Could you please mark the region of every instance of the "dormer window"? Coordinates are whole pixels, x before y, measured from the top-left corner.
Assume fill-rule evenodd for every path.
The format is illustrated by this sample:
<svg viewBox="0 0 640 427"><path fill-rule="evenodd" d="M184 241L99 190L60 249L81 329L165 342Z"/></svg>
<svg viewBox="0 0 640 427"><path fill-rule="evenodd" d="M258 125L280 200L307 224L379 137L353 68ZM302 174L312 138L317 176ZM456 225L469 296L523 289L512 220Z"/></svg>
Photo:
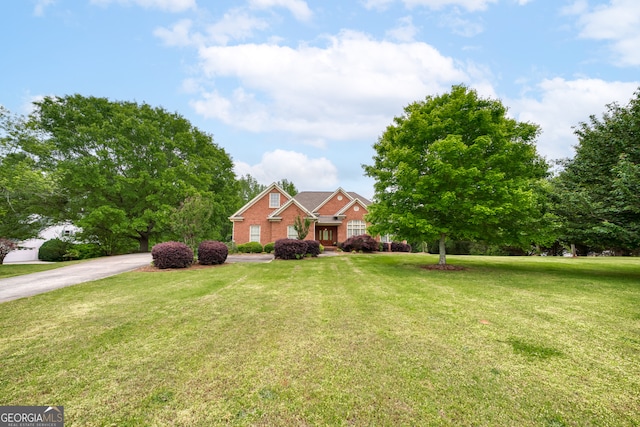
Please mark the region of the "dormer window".
<svg viewBox="0 0 640 427"><path fill-rule="evenodd" d="M272 208L279 208L280 206L280 193L270 193L269 203L269 207Z"/></svg>

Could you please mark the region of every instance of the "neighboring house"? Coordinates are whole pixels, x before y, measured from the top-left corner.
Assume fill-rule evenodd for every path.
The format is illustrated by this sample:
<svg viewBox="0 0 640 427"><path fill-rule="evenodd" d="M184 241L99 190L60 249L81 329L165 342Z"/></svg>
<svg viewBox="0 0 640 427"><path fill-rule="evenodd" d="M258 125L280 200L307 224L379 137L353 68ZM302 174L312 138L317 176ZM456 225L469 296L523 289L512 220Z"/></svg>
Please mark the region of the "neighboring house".
<svg viewBox="0 0 640 427"><path fill-rule="evenodd" d="M11 252L4 258L4 263L21 262L37 261L39 249L45 241L57 238L71 238L79 229L73 225L68 223L65 223L49 227L41 231L38 238L31 239L19 242L19 248Z"/></svg>
<svg viewBox="0 0 640 427"><path fill-rule="evenodd" d="M364 234L367 226L364 217L368 212L367 208L372 202L356 193L345 191L339 187L335 192L317 191L303 191L293 197L277 185L273 183L229 218L233 223L233 241L238 244L250 242L259 242L263 245L284 238L298 238L293 226L297 216L311 220L311 226L305 240L318 240L324 246L334 246L352 236Z"/></svg>

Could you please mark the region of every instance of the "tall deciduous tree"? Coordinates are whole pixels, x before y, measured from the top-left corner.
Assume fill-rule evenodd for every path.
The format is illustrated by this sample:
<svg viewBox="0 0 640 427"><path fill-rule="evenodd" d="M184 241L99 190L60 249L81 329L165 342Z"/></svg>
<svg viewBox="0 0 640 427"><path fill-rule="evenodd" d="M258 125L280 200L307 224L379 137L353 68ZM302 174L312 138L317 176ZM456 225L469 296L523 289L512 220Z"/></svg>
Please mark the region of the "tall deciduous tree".
<svg viewBox="0 0 640 427"><path fill-rule="evenodd" d="M366 175L375 179L374 203L369 207L368 219L372 224L368 233L388 234L414 241L426 241L439 238L440 264L446 264L445 239L478 240L508 244L529 245L538 235L531 225L542 218L540 198L543 193L540 189L548 169L546 162L537 154L534 143L539 131L537 125L518 122L506 116L507 110L500 101L480 98L475 91L462 86L453 86L451 92L438 96L429 96L423 101L415 102L406 107L402 116L396 117L374 146L376 152L373 165L364 165Z"/></svg>
<svg viewBox="0 0 640 427"><path fill-rule="evenodd" d="M35 104L35 110L31 117L31 126L42 135L36 143L31 143L24 147L39 158L44 168L57 171L64 186L65 216L84 228L85 233L92 233L105 239L129 238L138 241L140 251L148 251L150 239L159 237L168 232L171 212L190 195L201 194L215 204L216 211L212 218L218 227L228 226L226 219L237 203L237 187L229 155L214 143L212 137L194 127L183 117L160 108L129 102L116 102L101 98L74 95L62 97L48 97Z"/></svg>
<svg viewBox="0 0 640 427"><path fill-rule="evenodd" d="M640 245L640 90L638 90L627 106L621 106L615 103L607 106L607 110L601 119L591 115L589 122L580 123L575 132L579 139L575 156L563 162L564 169L554 181L557 193L557 212L564 220L564 239L569 243L582 244L595 249L611 249L625 251L637 250Z"/></svg>
<svg viewBox="0 0 640 427"><path fill-rule="evenodd" d="M48 219L42 215L43 207L50 204L54 190L53 181L36 166L35 161L20 149L18 142L27 136L22 118L11 115L6 109L0 107L0 264L2 264L6 255L12 250L16 248L16 242L36 236L42 228L48 224Z"/></svg>

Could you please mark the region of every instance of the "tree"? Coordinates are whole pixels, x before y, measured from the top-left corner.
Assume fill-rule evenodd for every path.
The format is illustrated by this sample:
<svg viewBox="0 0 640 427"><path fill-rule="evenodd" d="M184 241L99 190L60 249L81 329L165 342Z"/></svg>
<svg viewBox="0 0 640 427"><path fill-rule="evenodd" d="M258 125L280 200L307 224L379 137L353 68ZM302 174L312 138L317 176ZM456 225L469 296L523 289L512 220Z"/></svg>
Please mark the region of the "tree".
<svg viewBox="0 0 640 427"><path fill-rule="evenodd" d="M211 219L222 233L230 226L227 219L237 202L237 186L230 156L214 143L212 137L194 127L179 114L168 112L162 108L130 102L115 102L103 98L74 96L48 97L35 104L35 111L30 117L30 125L39 135L38 140L29 142L23 147L37 157L44 170L57 172L63 185L64 208L60 215L83 226L85 233L117 239L134 239L142 252L149 251L149 239L158 238L169 233L171 212L190 195L199 194L213 202L215 212Z"/></svg>
<svg viewBox="0 0 640 427"><path fill-rule="evenodd" d="M255 178L248 174L247 174L238 178L240 203L239 207L245 204L251 200L267 188L265 185L259 184Z"/></svg>
<svg viewBox="0 0 640 427"><path fill-rule="evenodd" d="M18 141L25 136L23 119L12 115L5 109L0 106L0 243L0 264L2 264L6 255L17 246L16 242L34 237L49 223L48 219L42 215L44 206L52 204L52 198L55 193L52 180L36 167L35 161L19 148Z"/></svg>
<svg viewBox="0 0 640 427"><path fill-rule="evenodd" d="M286 179L282 179L276 183L277 185L285 191L291 196L295 196L298 192L298 191L294 184Z"/></svg>
<svg viewBox="0 0 640 427"><path fill-rule="evenodd" d="M298 214L294 221L294 230L296 231L298 240L304 240L307 235L308 235L311 223L311 219L307 217L303 220Z"/></svg>
<svg viewBox="0 0 640 427"><path fill-rule="evenodd" d="M636 251L640 245L640 138L640 90L637 90L627 107L611 103L601 119L591 115L589 122L580 123L575 132L579 139L575 155L572 159L565 159L561 164L565 167L554 181L556 193L556 213L564 219L563 238L567 243L585 245L592 249L611 249L624 252Z"/></svg>
<svg viewBox="0 0 640 427"><path fill-rule="evenodd" d="M374 202L369 208L370 233L394 235L412 241L439 240L440 265L446 264L446 252L445 245L447 238L462 240L480 240L507 244L530 245L537 236L531 224L542 217L540 200L544 178L548 169L546 162L537 154L534 142L539 130L537 125L518 122L505 116L507 111L500 101L480 98L475 91L462 86L453 86L451 92L438 96L430 96L406 107L402 116L396 117L374 146L376 152L373 165L364 165L365 173L376 180Z"/></svg>
<svg viewBox="0 0 640 427"><path fill-rule="evenodd" d="M212 235L214 231L211 225L210 219L213 213L213 203L203 198L199 194L186 198L179 207L174 209L171 214L171 229L186 244L195 252L199 243L205 240L214 238Z"/></svg>

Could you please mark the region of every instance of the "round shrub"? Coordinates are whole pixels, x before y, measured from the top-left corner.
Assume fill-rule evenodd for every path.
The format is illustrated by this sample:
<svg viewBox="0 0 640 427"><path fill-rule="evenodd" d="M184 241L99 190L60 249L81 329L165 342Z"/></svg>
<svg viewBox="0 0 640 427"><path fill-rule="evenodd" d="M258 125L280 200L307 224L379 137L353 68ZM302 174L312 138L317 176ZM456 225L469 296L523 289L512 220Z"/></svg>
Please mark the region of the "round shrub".
<svg viewBox="0 0 640 427"><path fill-rule="evenodd" d="M39 249L38 255L38 259L44 261L51 261L56 262L64 260L67 253L73 246L73 243L61 240L62 239L50 239L52 240L45 241Z"/></svg>
<svg viewBox="0 0 640 427"><path fill-rule="evenodd" d="M202 241L198 247L197 254L198 252L198 260L199 264L204 265L212 265L223 264L226 260L229 252L227 247L225 244L218 241Z"/></svg>
<svg viewBox="0 0 640 427"><path fill-rule="evenodd" d="M319 241L315 240L307 240L306 243L307 245L306 254L311 256L313 257L317 257L321 252L321 248L320 250L321 245Z"/></svg>
<svg viewBox="0 0 640 427"><path fill-rule="evenodd" d="M243 253L262 253L263 249L262 245L258 242L250 242L246 243L237 245L237 248L238 252Z"/></svg>
<svg viewBox="0 0 640 427"><path fill-rule="evenodd" d="M410 244L406 243L398 242L392 242L391 245L391 251L394 252L411 252L412 248Z"/></svg>
<svg viewBox="0 0 640 427"><path fill-rule="evenodd" d="M151 253L153 260L155 266L161 269L174 268L187 268L194 262L194 255L192 249L185 244L180 242L171 241L157 244L153 247Z"/></svg>
<svg viewBox="0 0 640 427"><path fill-rule="evenodd" d="M292 239L280 239L275 242L274 249L275 258L286 260L295 259L303 259L307 251L307 242L302 240Z"/></svg>
<svg viewBox="0 0 640 427"><path fill-rule="evenodd" d="M275 249L275 242L271 242L264 245L264 252L269 253L273 253Z"/></svg>
<svg viewBox="0 0 640 427"><path fill-rule="evenodd" d="M353 236L349 238L344 242L339 245L340 249L346 252L350 252L354 251L359 252L373 252L379 250L379 245L377 241L367 234L362 234L364 235Z"/></svg>

